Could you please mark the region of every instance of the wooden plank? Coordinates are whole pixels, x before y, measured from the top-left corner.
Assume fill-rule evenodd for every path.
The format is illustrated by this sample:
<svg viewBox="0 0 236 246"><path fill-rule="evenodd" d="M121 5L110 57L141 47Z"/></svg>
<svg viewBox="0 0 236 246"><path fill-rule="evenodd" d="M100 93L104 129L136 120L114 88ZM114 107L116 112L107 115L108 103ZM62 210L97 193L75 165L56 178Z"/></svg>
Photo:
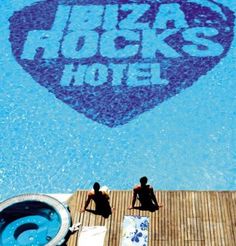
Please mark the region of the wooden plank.
<svg viewBox="0 0 236 246"><path fill-rule="evenodd" d="M181 245L181 223L180 219L182 210L180 206L180 196L179 198L180 192L176 191L175 193L174 191L174 196L175 210L174 212L176 216L175 218L176 220L175 227L176 225L176 245L179 246Z"/></svg>
<svg viewBox="0 0 236 246"><path fill-rule="evenodd" d="M117 199L116 206L117 209L115 211L116 217L113 219L115 219L114 228L114 239L113 241L114 245L118 245L120 240L121 230L121 225L123 217L124 211L126 211L126 206L125 208L124 200L125 192L119 192L121 191L117 192L116 193L117 197L115 198Z"/></svg>
<svg viewBox="0 0 236 246"><path fill-rule="evenodd" d="M168 194L167 192L163 192L163 201L165 205L162 210L163 211L162 222L162 228L160 236L163 241L167 241L168 239L168 230L169 224L168 226L169 220L168 214L169 204L167 201L167 194Z"/></svg>
<svg viewBox="0 0 236 246"><path fill-rule="evenodd" d="M187 215L186 206L187 208L186 203L186 192L182 191L181 194L180 199L181 197L181 210L182 210L180 214L181 218L181 243L183 246L185 242L185 238L187 237L187 229L188 231L187 224Z"/></svg>
<svg viewBox="0 0 236 246"><path fill-rule="evenodd" d="M231 236L232 242L231 240L231 245L236 245L236 208L236 192L230 192L232 193L228 193L228 200L227 207L229 212L229 216L230 222L228 221L226 222L230 225L231 225L228 229Z"/></svg>
<svg viewBox="0 0 236 246"><path fill-rule="evenodd" d="M175 201L174 194L176 194L172 191L170 191L169 194L170 211L170 215L169 213L170 218L170 222L169 226L170 236L171 238L175 238L175 240L171 242L170 246L178 246L178 236L176 232L177 228L176 221L176 216Z"/></svg>
<svg viewBox="0 0 236 246"><path fill-rule="evenodd" d="M220 233L219 222L218 224L219 219L218 216L219 218L218 210L217 212L216 196L215 192L210 192L209 195L209 202L211 206L210 214L211 216L210 220L211 222L211 228L213 237L212 238L212 244L215 245L218 243L221 245L222 245L222 242Z"/></svg>
<svg viewBox="0 0 236 246"><path fill-rule="evenodd" d="M203 224L204 236L206 245L211 245L211 238L210 221L209 210L209 206L207 198L207 194L206 192L202 192L202 204L203 212L203 216L202 221L203 219Z"/></svg>
<svg viewBox="0 0 236 246"><path fill-rule="evenodd" d="M155 223L156 223L155 227L155 231L154 234L155 240L152 245L152 246L161 245L162 241L161 240L161 233L163 225L162 224L162 216L164 207L162 207L162 209L161 207L156 215L156 218ZM156 191L156 195L158 203L161 204L161 202L164 206L167 205L162 203L164 203L163 196L163 192L161 191L157 192Z"/></svg>
<svg viewBox="0 0 236 246"><path fill-rule="evenodd" d="M221 237L222 245L223 246L229 245L227 243L228 240L227 237L228 237L226 229L225 222L226 215L223 210L224 210L224 197L222 192L217 192L216 194L217 200L217 202L216 200L219 216L220 217L219 224L220 233ZM221 200L221 204L220 202Z"/></svg>
<svg viewBox="0 0 236 246"><path fill-rule="evenodd" d="M203 209L202 196L202 192L195 192L195 200L194 204L196 213L196 217L197 225L196 223L197 228L198 238L203 244L205 240L204 236L203 221Z"/></svg>
<svg viewBox="0 0 236 246"><path fill-rule="evenodd" d="M185 201L186 215L185 213L186 222L185 220L186 225L186 229L185 242L188 243L188 241L191 241L192 235L193 237L192 232L192 226L190 213L191 213L190 199L190 194L187 192L186 191Z"/></svg>
<svg viewBox="0 0 236 246"><path fill-rule="evenodd" d="M197 225L196 223L198 238L198 240L202 242L200 243L203 244L205 243L204 231L203 218L203 209L202 196L202 192L196 192L195 196L195 200L194 204L196 213L196 219Z"/></svg>

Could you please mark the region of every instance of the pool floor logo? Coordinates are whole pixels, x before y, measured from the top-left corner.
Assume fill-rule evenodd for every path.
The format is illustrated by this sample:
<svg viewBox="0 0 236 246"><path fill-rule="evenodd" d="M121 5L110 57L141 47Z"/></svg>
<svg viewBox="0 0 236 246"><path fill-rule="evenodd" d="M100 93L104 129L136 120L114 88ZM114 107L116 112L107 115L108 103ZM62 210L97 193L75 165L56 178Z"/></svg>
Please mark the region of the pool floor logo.
<svg viewBox="0 0 236 246"><path fill-rule="evenodd" d="M17 61L36 81L59 99L80 113L93 120L111 127L124 124L140 114L156 106L190 86L214 67L228 52L233 39L234 14L230 9L212 0L163 0L159 1L143 0L130 1L90 0L74 0L62 1L51 0L38 2L19 11L14 13L10 20L10 39L13 53Z"/></svg>

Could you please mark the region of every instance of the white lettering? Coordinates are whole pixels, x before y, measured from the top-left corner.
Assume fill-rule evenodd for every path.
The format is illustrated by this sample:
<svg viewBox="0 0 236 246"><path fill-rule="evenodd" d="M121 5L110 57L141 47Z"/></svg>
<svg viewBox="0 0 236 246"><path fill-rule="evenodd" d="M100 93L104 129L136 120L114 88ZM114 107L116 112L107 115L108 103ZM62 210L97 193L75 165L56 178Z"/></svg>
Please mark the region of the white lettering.
<svg viewBox="0 0 236 246"><path fill-rule="evenodd" d="M101 55L105 57L112 58L126 58L131 57L137 54L139 48L139 44L131 44L132 41L139 41L140 37L138 32L127 30L123 30L117 31L119 30L114 30L112 31L108 31L104 33L101 37L100 50Z"/></svg>
<svg viewBox="0 0 236 246"><path fill-rule="evenodd" d="M60 48L60 41L63 35L63 32L67 21L69 17L70 7L66 6L61 6L61 4L58 8L56 15L55 20L52 27L50 31L44 30L38 30L30 31L28 34L21 57L22 59L26 59L33 60L38 48L43 48L43 58L48 59L53 58L57 58L58 56L58 52Z"/></svg>
<svg viewBox="0 0 236 246"><path fill-rule="evenodd" d="M155 58L156 56L156 52L158 51L162 53L165 57L169 57L173 58L180 57L180 55L171 47L165 42L165 39L170 36L178 32L178 29L167 29L160 34L156 34L156 30L144 30L143 33L142 55L145 58Z"/></svg>
<svg viewBox="0 0 236 246"><path fill-rule="evenodd" d="M150 5L146 4L138 4L140 5L134 4L125 4L121 6L121 10L126 11L131 11L133 12L129 13L127 17L120 21L119 26L122 29L127 29L131 30L138 29L147 29L149 28L149 24L148 23L144 23L138 22L139 20L150 7Z"/></svg>
<svg viewBox="0 0 236 246"><path fill-rule="evenodd" d="M183 50L191 56L202 57L218 56L222 54L224 49L223 48L221 44L212 41L207 38L215 36L218 34L218 30L213 28L205 27L197 27L195 28L188 29L183 32L183 36L186 41L191 41L193 44L183 46Z"/></svg>
<svg viewBox="0 0 236 246"><path fill-rule="evenodd" d="M180 5L176 3L172 3L174 4L164 4L160 5L159 10L159 11L156 16L155 22L154 23L153 28L165 29L168 28L168 23L169 23L173 24L172 28L181 28L188 27L188 25L185 19L185 15L183 11L180 9Z"/></svg>

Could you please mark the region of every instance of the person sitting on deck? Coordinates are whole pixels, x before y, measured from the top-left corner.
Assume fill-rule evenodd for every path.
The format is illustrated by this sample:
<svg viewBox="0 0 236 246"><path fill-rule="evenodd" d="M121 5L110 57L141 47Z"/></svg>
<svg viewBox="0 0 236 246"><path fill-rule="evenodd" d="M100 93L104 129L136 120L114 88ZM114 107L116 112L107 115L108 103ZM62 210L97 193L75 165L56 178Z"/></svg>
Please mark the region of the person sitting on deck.
<svg viewBox="0 0 236 246"><path fill-rule="evenodd" d="M163 206L162 204L158 205L158 203L154 193L153 188L149 185L147 185L147 181L148 181L147 177L143 176L145 177L140 178L140 185L135 186L133 190L133 195L132 204L129 208L129 209L136 208L152 211L158 210L159 208ZM137 197L141 204L141 206L139 207L135 207L135 204Z"/></svg>
<svg viewBox="0 0 236 246"><path fill-rule="evenodd" d="M103 189L102 190L103 186L100 190L100 184L96 182L95 182L93 186L93 190L88 192L88 195L85 204L84 208L80 211L82 212L87 211L94 212L95 214L99 214L106 218L108 218L111 213L111 207L109 203L109 200L110 198L107 190ZM95 203L95 211L88 209L87 208L90 203L90 202L92 199Z"/></svg>

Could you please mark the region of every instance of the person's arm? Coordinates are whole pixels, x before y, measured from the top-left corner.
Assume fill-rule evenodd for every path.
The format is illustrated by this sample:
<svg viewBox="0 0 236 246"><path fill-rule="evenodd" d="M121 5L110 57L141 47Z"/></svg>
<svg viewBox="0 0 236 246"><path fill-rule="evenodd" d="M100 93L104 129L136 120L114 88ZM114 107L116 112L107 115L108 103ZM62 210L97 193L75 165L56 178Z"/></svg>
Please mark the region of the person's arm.
<svg viewBox="0 0 236 246"><path fill-rule="evenodd" d="M89 193L87 198L85 204L84 208L80 211L83 212L87 209L87 208L92 198L92 194L90 193Z"/></svg>
<svg viewBox="0 0 236 246"><path fill-rule="evenodd" d="M133 192L132 205L128 208L130 209L134 208L135 203L137 198L137 189L135 188L134 187Z"/></svg>
<svg viewBox="0 0 236 246"><path fill-rule="evenodd" d="M159 207L156 197L154 193L154 191L152 187L150 187L150 189L151 197L154 203L157 208Z"/></svg>

